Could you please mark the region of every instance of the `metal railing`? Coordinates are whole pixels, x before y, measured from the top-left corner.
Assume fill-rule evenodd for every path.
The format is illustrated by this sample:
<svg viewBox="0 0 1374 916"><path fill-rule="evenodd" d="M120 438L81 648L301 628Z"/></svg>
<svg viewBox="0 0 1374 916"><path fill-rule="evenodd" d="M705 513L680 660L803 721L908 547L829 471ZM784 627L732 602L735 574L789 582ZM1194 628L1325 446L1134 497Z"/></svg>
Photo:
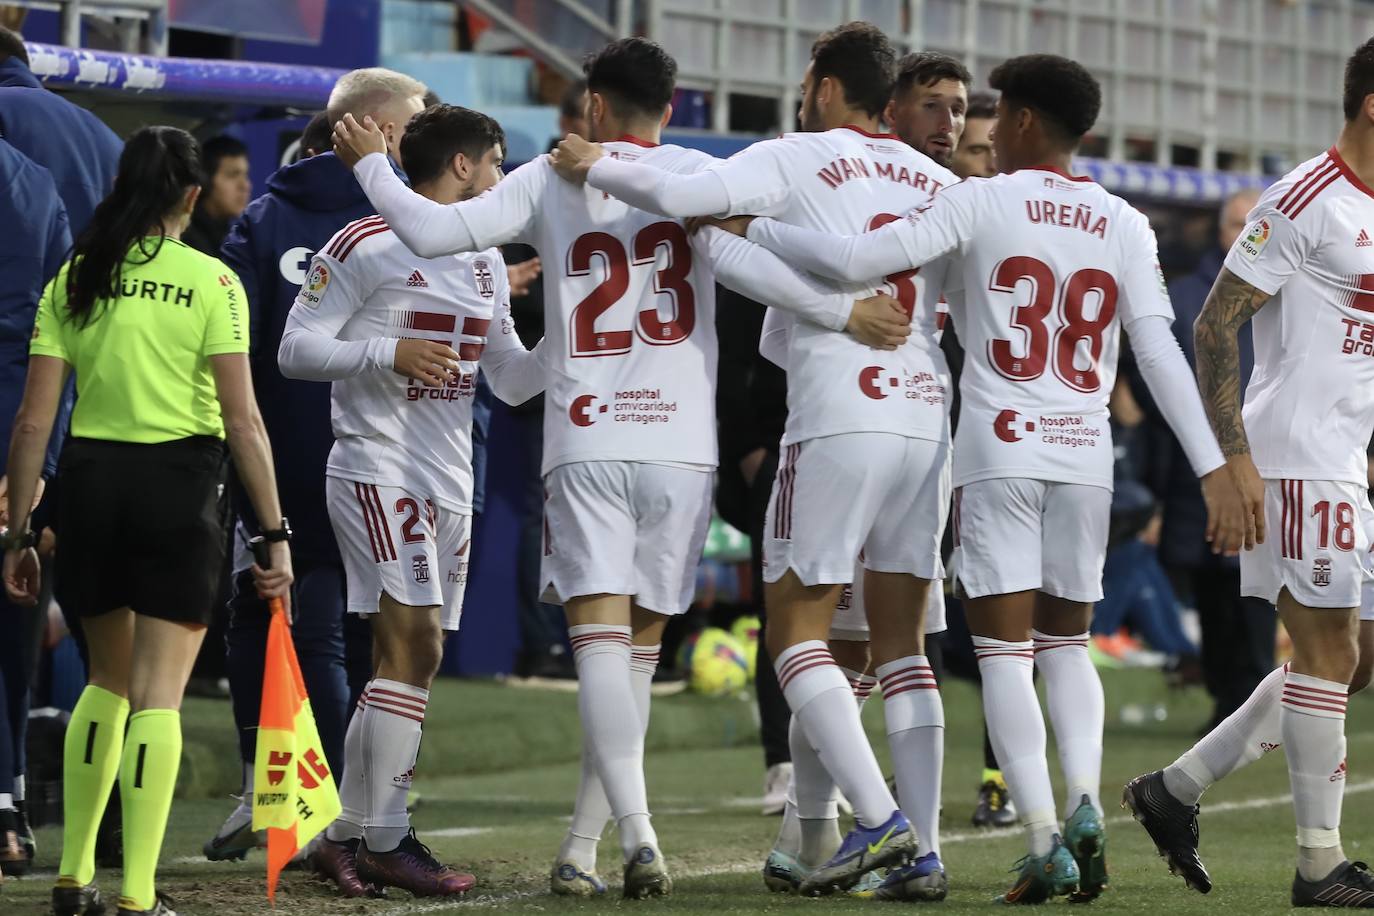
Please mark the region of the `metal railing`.
<svg viewBox="0 0 1374 916"><path fill-rule="evenodd" d="M168 48L168 0L7 0L12 5L58 12L60 19L60 44L74 48L83 47L82 32L83 20L101 33L104 39L100 45L105 49L127 53L166 56Z"/></svg>

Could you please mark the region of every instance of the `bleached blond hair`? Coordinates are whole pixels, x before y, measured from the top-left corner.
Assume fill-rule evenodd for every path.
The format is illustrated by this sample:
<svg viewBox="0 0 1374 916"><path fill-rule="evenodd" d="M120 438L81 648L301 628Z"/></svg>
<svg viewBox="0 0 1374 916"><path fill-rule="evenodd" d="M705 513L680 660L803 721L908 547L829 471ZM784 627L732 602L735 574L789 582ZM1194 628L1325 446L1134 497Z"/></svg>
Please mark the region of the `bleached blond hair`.
<svg viewBox="0 0 1374 916"><path fill-rule="evenodd" d="M373 115L393 102L425 95L428 90L425 84L411 77L393 70L379 67L372 67L349 71L340 77L330 94L327 107L331 122L342 118L344 114L352 114L359 122L367 115Z"/></svg>

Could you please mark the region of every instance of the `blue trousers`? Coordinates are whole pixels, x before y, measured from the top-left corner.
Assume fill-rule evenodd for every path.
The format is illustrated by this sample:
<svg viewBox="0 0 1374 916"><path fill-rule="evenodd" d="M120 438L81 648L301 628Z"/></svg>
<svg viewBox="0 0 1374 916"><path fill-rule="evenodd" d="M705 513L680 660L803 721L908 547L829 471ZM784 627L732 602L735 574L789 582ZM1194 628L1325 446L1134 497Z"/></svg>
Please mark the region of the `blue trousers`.
<svg viewBox="0 0 1374 916"><path fill-rule="evenodd" d="M345 573L340 565L299 562L294 569L292 637L328 764L335 774L342 771L344 737L350 712L371 672L370 628L366 622L346 613ZM229 678L242 760L251 762L255 755L269 617L268 605L258 598L247 571L237 577L226 637Z"/></svg>
<svg viewBox="0 0 1374 916"><path fill-rule="evenodd" d="M1189 640L1181 625L1178 603L1171 584L1152 547L1134 538L1113 547L1107 554L1103 577L1104 598L1095 606L1091 630L1095 634L1113 634L1126 622L1157 651L1170 655L1196 655L1199 649Z"/></svg>
<svg viewBox="0 0 1374 916"><path fill-rule="evenodd" d="M42 600L36 608L13 606L0 593L0 621L4 621L3 636L0 640L0 794L13 794L16 776L26 773L26 758L25 749L31 685L35 658L35 642L39 617L47 603Z"/></svg>

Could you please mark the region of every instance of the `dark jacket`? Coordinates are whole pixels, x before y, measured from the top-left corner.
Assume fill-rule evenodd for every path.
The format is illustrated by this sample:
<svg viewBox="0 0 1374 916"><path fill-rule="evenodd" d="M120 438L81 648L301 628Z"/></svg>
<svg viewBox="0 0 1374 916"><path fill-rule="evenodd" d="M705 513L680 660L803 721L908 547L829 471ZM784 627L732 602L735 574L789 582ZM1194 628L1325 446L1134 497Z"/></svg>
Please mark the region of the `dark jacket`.
<svg viewBox="0 0 1374 916"><path fill-rule="evenodd" d="M0 132L16 149L51 173L65 208L74 239L85 227L96 206L112 188L123 146L122 140L94 114L45 89L21 60L11 57L0 62Z"/></svg>
<svg viewBox="0 0 1374 916"><path fill-rule="evenodd" d="M350 170L331 152L284 166L268 178L266 193L252 201L232 225L221 249L221 258L238 273L246 292L250 310L250 358L259 404L272 444L281 502L295 532L293 552L314 562L338 562L338 551L325 505L325 466L333 441L329 383L286 379L278 368L277 355L286 319L304 278L311 256L349 222L376 213ZM245 523L252 529L256 524L246 500L239 500ZM474 407L474 466L477 462L478 424ZM479 487L474 482L474 510L478 508Z"/></svg>
<svg viewBox="0 0 1374 916"><path fill-rule="evenodd" d="M1141 400L1160 434L1157 438L1167 444L1160 469L1154 477L1164 511L1160 543L1161 559L1167 566L1193 568L1219 562L1234 566L1236 559L1214 558L1205 540L1206 512L1199 482L1182 449L1151 404ZM1218 247L1206 253L1192 272L1173 281L1168 288L1176 318L1173 329L1191 369L1197 370L1192 328L1223 264L1224 254ZM1242 397L1254 364L1254 354L1251 324L1242 325L1238 335Z"/></svg>
<svg viewBox="0 0 1374 916"><path fill-rule="evenodd" d="M206 213L203 207L197 206L188 225L181 238L184 243L200 252L219 258L222 245L226 238L232 221L213 218Z"/></svg>
<svg viewBox="0 0 1374 916"><path fill-rule="evenodd" d="M0 247L0 442L8 443L22 397L37 306L45 286L65 261L71 244L66 214L51 174L0 139L0 225L6 226L7 244ZM69 384L61 403L45 461L44 476L52 477L73 404L73 386ZM5 473L8 450L0 454L0 474Z"/></svg>

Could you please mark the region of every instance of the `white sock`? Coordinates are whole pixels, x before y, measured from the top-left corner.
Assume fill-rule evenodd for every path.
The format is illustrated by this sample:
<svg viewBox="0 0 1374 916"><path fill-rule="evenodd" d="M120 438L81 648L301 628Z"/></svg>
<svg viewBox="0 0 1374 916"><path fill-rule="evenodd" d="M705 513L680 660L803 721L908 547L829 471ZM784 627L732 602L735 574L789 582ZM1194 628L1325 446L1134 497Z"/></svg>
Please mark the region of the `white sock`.
<svg viewBox="0 0 1374 916"><path fill-rule="evenodd" d="M12 791L11 793L0 793L0 810L8 811L14 809L14 799Z"/></svg>
<svg viewBox="0 0 1374 916"><path fill-rule="evenodd" d="M373 682L369 681L362 691L354 714L350 717L346 732L344 750L344 769L339 781L341 812L338 818L327 827L326 838L338 842L361 838L364 833L366 802L365 775L366 771L362 742L362 715L366 705L368 694ZM250 805L253 779L251 766L245 769L245 783Z"/></svg>
<svg viewBox="0 0 1374 916"><path fill-rule="evenodd" d="M1002 765L1002 772L1027 832L1031 854L1046 855L1052 846L1052 837L1059 829L1046 756L1046 728L1033 681L1034 655L1032 642L1010 642L974 635L972 639L983 682L983 700L986 721L996 757Z"/></svg>
<svg viewBox="0 0 1374 916"><path fill-rule="evenodd" d="M579 711L586 741L592 749L592 757L617 824L625 862L643 845L657 846L656 834L651 826L643 768L644 733L635 699L630 669L630 627L597 624L569 627L579 683Z"/></svg>
<svg viewBox="0 0 1374 916"><path fill-rule="evenodd" d="M559 852L559 861L571 861L584 872L593 872L596 866L597 848L603 829L612 816L611 808L589 752L588 746L584 739L580 780L571 825ZM649 720L652 680L658 664L661 646L631 646L630 673L636 708L646 732Z"/></svg>
<svg viewBox="0 0 1374 916"><path fill-rule="evenodd" d="M863 730L849 682L835 662L824 642L812 639L788 647L774 659L779 682L796 720L800 722L808 741L817 751L820 759L853 805L857 821L865 827L880 827L897 809Z"/></svg>
<svg viewBox="0 0 1374 916"><path fill-rule="evenodd" d="M13 792L13 798L16 803L22 803L26 801L26 783L25 774L15 776Z"/></svg>
<svg viewBox="0 0 1374 916"><path fill-rule="evenodd" d="M376 852L393 851L410 830L407 801L418 756L429 693L426 689L389 679L376 678L369 684L366 705L362 713L362 750L365 763L364 782L366 797L365 841L369 850Z"/></svg>
<svg viewBox="0 0 1374 916"><path fill-rule="evenodd" d="M1196 805L1205 790L1231 773L1253 762L1282 744L1281 717L1281 699L1288 666L1284 665L1270 672L1240 707L1163 771L1164 784L1169 793L1185 804Z"/></svg>
<svg viewBox="0 0 1374 916"><path fill-rule="evenodd" d="M1346 775L1346 740L1344 731L1348 690L1347 685L1289 671L1285 680L1280 717L1284 748L1287 758L1296 816L1300 874L1307 880L1323 879L1337 865L1344 861L1339 832L1341 812Z"/></svg>
<svg viewBox="0 0 1374 916"><path fill-rule="evenodd" d="M838 787L807 738L804 730L794 716L789 727L789 742L793 767L792 781L789 786L789 804L784 810L783 820L774 848L798 856L805 865L814 866L824 863L834 854L842 840L838 825ZM842 667L841 671L848 681L859 712L877 683L877 678Z"/></svg>
<svg viewBox="0 0 1374 916"><path fill-rule="evenodd" d="M1100 799L1100 787L1105 705L1101 680L1087 650L1089 635L1057 636L1033 630L1034 660L1045 682L1048 706L1066 786L1065 819L1077 809L1086 795L1099 816L1104 814Z"/></svg>
<svg viewBox="0 0 1374 916"><path fill-rule="evenodd" d="M879 666L876 670L883 690L884 712L898 791L903 810L914 827L918 838L918 857L939 851L939 822L944 745L944 716L941 696L932 670L926 656L910 656Z"/></svg>

